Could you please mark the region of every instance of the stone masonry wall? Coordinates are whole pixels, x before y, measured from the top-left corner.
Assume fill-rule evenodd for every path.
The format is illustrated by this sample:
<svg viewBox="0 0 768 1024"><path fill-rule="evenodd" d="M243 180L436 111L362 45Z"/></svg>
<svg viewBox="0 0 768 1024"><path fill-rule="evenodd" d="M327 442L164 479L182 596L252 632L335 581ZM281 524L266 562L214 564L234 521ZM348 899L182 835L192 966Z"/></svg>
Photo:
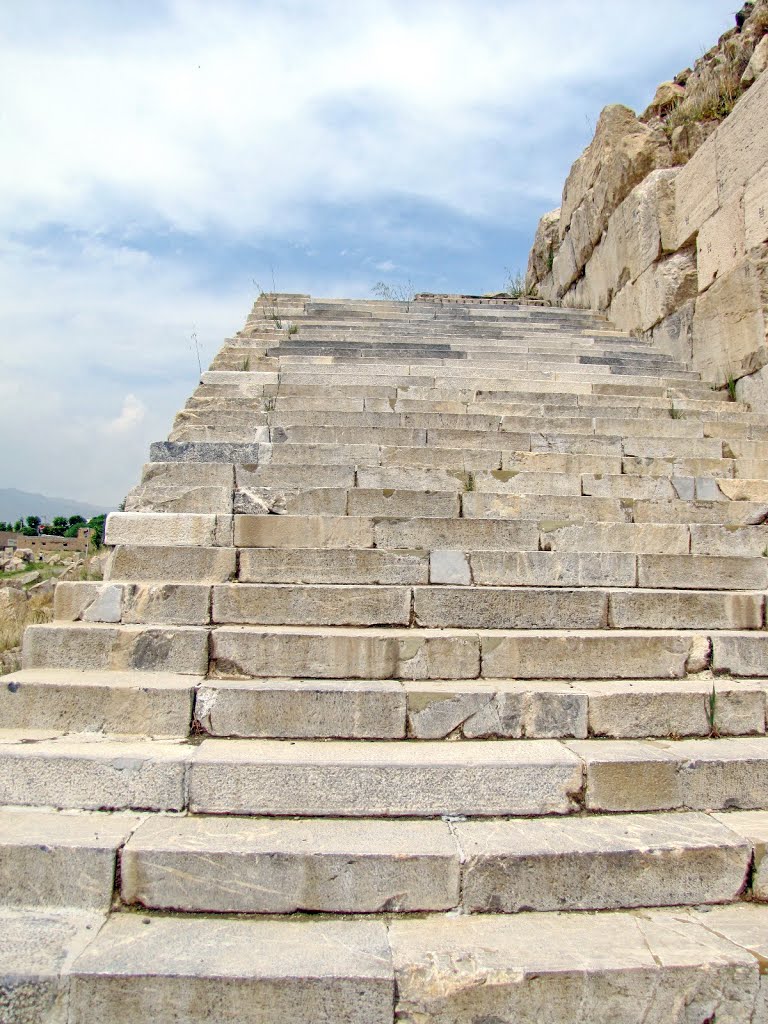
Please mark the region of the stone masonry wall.
<svg viewBox="0 0 768 1024"><path fill-rule="evenodd" d="M572 167L564 187L562 206L541 219L529 260L526 285L544 298L568 307L605 311L619 328L648 337L659 349L684 360L707 380L721 385L733 377L739 397L759 408L768 409L768 78L768 0L746 5L737 17L737 26L693 67L659 88L652 104L639 118L625 106L613 105L602 111L593 141Z"/></svg>

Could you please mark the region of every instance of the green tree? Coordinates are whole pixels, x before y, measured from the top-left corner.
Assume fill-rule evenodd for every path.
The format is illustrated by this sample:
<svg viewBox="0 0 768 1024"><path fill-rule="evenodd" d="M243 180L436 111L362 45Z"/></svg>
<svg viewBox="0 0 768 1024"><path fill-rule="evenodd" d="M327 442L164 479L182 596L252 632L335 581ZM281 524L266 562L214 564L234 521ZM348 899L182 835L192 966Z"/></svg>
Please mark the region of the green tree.
<svg viewBox="0 0 768 1024"><path fill-rule="evenodd" d="M68 527L68 522L65 516L55 516L50 524L45 527L45 532L55 536L64 536L65 533Z"/></svg>
<svg viewBox="0 0 768 1024"><path fill-rule="evenodd" d="M22 532L25 536L36 536L41 523L41 518L38 516L28 516L25 521L25 525Z"/></svg>

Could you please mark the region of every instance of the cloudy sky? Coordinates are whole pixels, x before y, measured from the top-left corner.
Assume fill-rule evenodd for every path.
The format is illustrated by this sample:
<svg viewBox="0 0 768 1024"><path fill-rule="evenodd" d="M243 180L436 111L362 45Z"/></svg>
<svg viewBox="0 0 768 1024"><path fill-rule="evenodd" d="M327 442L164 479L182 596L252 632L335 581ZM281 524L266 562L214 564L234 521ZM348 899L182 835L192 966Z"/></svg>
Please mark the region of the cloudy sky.
<svg viewBox="0 0 768 1024"><path fill-rule="evenodd" d="M174 413L197 382L196 336L205 363L244 320L259 281L282 290L324 296L368 296L375 281L410 282L419 290L484 292L502 287L506 268L523 268L538 217L557 204L568 167L590 139L599 110L612 101L643 109L659 83L699 57L733 21L734 5L724 0L547 0L39 0L1 0L0 5L0 397L0 485L115 506L136 481L150 441L167 436Z"/></svg>

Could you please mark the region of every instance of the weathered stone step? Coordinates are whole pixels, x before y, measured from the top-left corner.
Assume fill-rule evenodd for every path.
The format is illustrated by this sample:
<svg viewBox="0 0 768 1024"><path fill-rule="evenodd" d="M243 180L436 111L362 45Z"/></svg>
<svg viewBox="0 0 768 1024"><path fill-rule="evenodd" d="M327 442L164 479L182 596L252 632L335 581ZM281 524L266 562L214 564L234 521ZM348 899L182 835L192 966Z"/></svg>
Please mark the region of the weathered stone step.
<svg viewBox="0 0 768 1024"><path fill-rule="evenodd" d="M290 820L153 816L138 825L120 855L120 896L125 903L162 910L251 914L320 911L336 913L392 913L462 909L468 913L608 909L641 906L689 905L736 902L745 882L753 853L753 843L713 817L695 812L558 821L514 819L458 823L453 830L445 822L388 820ZM757 821L754 826L768 837L764 823ZM753 812L743 812L746 828Z"/></svg>
<svg viewBox="0 0 768 1024"><path fill-rule="evenodd" d="M209 814L339 817L535 816L572 813L584 805L589 811L614 813L663 810L761 810L768 781L768 740L765 736L709 739L636 740L597 739L557 741L545 739L396 742L343 740L205 739L200 743L70 736L47 738L28 733L0 733L0 804L51 808L180 811Z"/></svg>
<svg viewBox="0 0 768 1024"><path fill-rule="evenodd" d="M211 633L211 673L222 677L363 678L443 679L490 678L542 679L611 678L679 678L711 668L716 672L741 677L768 676L768 633L737 631L697 633L669 630L494 631L490 630L391 629L340 627L221 626ZM29 667L45 665L46 631L68 632L63 626L35 627L35 651L41 660ZM84 668L95 667L76 653L76 640L71 636L72 657ZM67 628L72 635L85 628L73 623Z"/></svg>
<svg viewBox="0 0 768 1024"><path fill-rule="evenodd" d="M5 729L22 729L33 721L36 728L77 733L100 733L184 737L192 732L225 737L262 738L376 739L585 738L590 735L620 738L727 735L764 735L768 686L765 680L674 680L542 681L472 680L438 681L275 679L220 680L110 671L71 671L55 668L22 670L3 677L0 686L0 709Z"/></svg>
<svg viewBox="0 0 768 1024"><path fill-rule="evenodd" d="M585 913L445 916L393 920L287 920L190 918L180 915L113 914L101 930L102 916L69 912L6 911L2 919L4 932L12 938L2 952L3 975L15 979L7 994L13 1021L32 1004L47 1010L55 1003L57 991L66 992L70 1024L89 1024L96 1019L107 1024L138 1024L175 1017L186 1024L201 1024L212 1017L250 1024L341 1022L348 1024L413 1024L420 1019L449 1024L480 1014L486 1018L526 1020L562 1019L563 991L570 991L575 977L597 996L589 1002L590 1011L610 991L611 1021L631 1024L652 1013L661 1021L682 1023L688 1006L703 1020L734 1006L734 1021L757 1022L764 1000L761 972L766 955L766 907L742 904L725 907L618 911L593 916ZM33 962L25 952L38 950Z"/></svg>

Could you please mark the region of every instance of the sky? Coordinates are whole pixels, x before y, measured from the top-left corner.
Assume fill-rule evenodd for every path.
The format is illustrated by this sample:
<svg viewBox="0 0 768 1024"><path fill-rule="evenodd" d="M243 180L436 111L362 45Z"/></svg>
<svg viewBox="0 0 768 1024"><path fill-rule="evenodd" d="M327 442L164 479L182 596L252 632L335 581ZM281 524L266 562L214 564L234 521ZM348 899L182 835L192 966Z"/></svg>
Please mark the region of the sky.
<svg viewBox="0 0 768 1024"><path fill-rule="evenodd" d="M508 270L523 269L540 214L557 206L569 167L590 140L600 111L609 102L643 110L659 83L689 65L733 25L734 6L718 0L443 0L0 0L0 437L0 486L60 495L114 508L137 481L151 441L167 437L174 415L198 382L197 348L205 369L226 337L239 330L261 286L325 297L369 297L376 281L428 291L481 293L502 288Z"/></svg>

